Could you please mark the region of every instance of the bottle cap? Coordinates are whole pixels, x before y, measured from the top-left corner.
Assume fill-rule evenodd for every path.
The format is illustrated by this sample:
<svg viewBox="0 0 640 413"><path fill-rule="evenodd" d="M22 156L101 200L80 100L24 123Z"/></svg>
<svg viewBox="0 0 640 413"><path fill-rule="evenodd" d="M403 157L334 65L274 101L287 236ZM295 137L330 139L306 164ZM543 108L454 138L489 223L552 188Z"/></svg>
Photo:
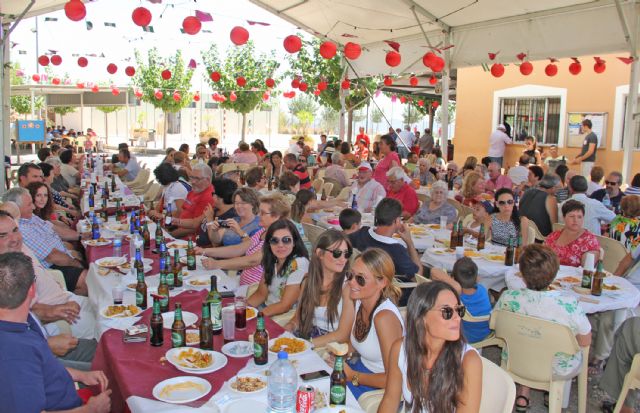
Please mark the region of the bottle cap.
<svg viewBox="0 0 640 413"><path fill-rule="evenodd" d="M282 350L278 352L278 359L288 359L288 353Z"/></svg>

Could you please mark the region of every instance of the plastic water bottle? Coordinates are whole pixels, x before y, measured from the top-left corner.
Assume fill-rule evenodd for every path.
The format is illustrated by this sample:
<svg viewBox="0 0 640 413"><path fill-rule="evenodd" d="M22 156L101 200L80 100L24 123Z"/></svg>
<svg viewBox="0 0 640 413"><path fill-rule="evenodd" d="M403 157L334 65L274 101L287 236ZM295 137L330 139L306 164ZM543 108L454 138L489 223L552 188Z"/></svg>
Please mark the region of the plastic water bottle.
<svg viewBox="0 0 640 413"><path fill-rule="evenodd" d="M608 193L605 193L605 194L602 201L603 205L607 208L611 210L612 206L611 200Z"/></svg>
<svg viewBox="0 0 640 413"><path fill-rule="evenodd" d="M269 412L278 413L293 413L295 409L295 401L297 386L297 373L295 369L288 359L288 354L281 350L278 354L278 360L273 364L269 370L268 385L268 400Z"/></svg>
<svg viewBox="0 0 640 413"><path fill-rule="evenodd" d="M122 244L122 240L121 236L116 236L113 240L113 251L112 256L115 257L121 257L122 255L122 248L121 250Z"/></svg>

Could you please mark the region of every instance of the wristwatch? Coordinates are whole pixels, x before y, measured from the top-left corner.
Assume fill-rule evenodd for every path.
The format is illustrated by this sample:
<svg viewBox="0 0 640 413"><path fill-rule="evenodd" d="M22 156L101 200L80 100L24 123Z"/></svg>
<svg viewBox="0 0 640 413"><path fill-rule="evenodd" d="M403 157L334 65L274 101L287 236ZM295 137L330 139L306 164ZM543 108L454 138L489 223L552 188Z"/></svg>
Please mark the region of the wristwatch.
<svg viewBox="0 0 640 413"><path fill-rule="evenodd" d="M250 235L245 232L242 236L241 234L241 239L244 239L250 237L248 236Z"/></svg>
<svg viewBox="0 0 640 413"><path fill-rule="evenodd" d="M354 386L358 387L359 385L359 373L357 372L351 377L351 381Z"/></svg>

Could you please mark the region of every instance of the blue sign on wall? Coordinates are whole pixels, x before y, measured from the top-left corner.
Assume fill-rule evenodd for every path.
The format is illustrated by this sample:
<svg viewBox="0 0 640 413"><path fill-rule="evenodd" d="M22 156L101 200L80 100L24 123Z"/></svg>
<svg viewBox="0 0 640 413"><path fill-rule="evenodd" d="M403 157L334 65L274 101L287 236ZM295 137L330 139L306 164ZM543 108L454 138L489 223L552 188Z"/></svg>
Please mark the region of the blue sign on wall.
<svg viewBox="0 0 640 413"><path fill-rule="evenodd" d="M18 120L17 122L18 126L17 131L18 142L44 142L45 138L45 131L46 133L45 122L42 120Z"/></svg>

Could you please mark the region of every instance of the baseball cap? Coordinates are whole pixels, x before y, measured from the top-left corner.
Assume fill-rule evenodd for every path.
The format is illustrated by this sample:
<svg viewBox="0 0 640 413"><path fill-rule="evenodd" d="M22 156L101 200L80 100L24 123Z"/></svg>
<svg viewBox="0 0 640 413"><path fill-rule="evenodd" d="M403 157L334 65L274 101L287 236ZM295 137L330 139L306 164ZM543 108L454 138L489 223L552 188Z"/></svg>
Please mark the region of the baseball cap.
<svg viewBox="0 0 640 413"><path fill-rule="evenodd" d="M497 130L498 129L506 131L506 127L502 124L500 124L497 126Z"/></svg>
<svg viewBox="0 0 640 413"><path fill-rule="evenodd" d="M361 169L362 171L367 170L371 171L372 169L371 165L367 162L361 162L358 168L359 172Z"/></svg>

